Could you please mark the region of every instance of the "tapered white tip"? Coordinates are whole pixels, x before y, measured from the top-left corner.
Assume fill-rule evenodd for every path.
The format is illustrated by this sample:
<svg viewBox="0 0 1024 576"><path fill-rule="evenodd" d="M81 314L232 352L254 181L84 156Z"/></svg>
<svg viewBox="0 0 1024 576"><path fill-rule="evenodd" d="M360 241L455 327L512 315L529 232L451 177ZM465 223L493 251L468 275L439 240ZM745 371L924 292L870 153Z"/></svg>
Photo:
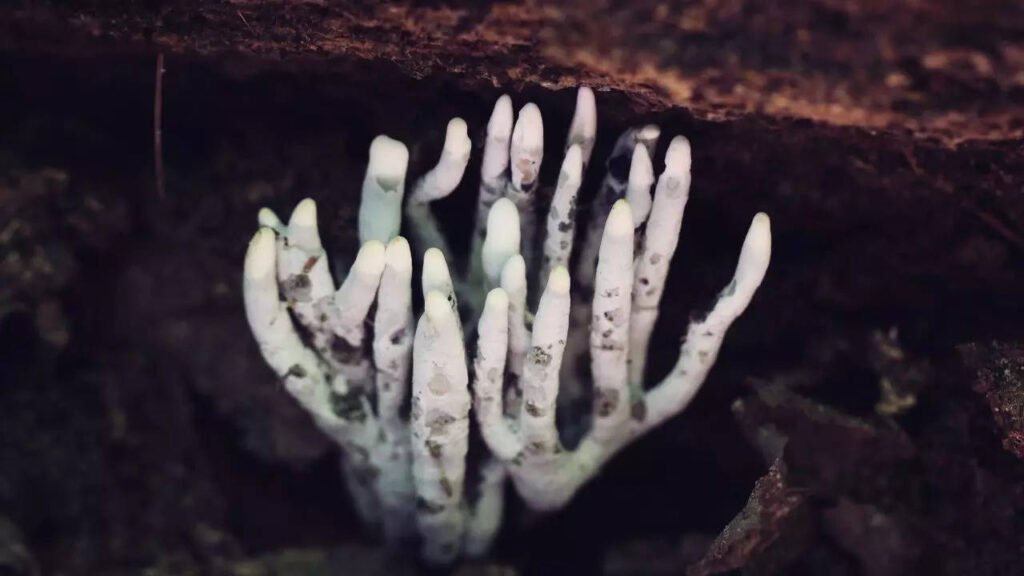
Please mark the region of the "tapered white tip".
<svg viewBox="0 0 1024 576"><path fill-rule="evenodd" d="M259 226L273 229L277 232L281 232L285 229L284 224L271 208L263 207L258 211L258 222Z"/></svg>
<svg viewBox="0 0 1024 576"><path fill-rule="evenodd" d="M606 223L605 234L616 237L632 236L634 231L632 211L627 201L623 199L619 199L613 206L610 212Z"/></svg>
<svg viewBox="0 0 1024 576"><path fill-rule="evenodd" d="M518 247L520 234L518 209L512 201L507 198L501 198L495 202L488 213L487 228L488 237L499 241L503 245L514 243Z"/></svg>
<svg viewBox="0 0 1024 576"><path fill-rule="evenodd" d="M305 198L296 206L291 215L289 221L289 227L315 227L317 224L317 209L316 202L311 198Z"/></svg>
<svg viewBox="0 0 1024 576"><path fill-rule="evenodd" d="M589 139L594 137L596 133L597 123L597 117L595 97L591 88L584 86L579 88L577 93L576 106L570 128L570 136L581 139Z"/></svg>
<svg viewBox="0 0 1024 576"><path fill-rule="evenodd" d="M361 275L372 277L379 276L382 272L386 263L386 249L383 243L377 240L369 240L363 244L358 253L353 267L353 271Z"/></svg>
<svg viewBox="0 0 1024 576"><path fill-rule="evenodd" d="M650 156L645 147L637 145L634 149L631 161L631 166L629 176L629 181L632 186L634 184L640 186L645 185L650 186L654 179L653 168Z"/></svg>
<svg viewBox="0 0 1024 576"><path fill-rule="evenodd" d="M424 289L428 292L437 288L451 283L451 278L443 252L437 248L430 248L425 252L424 256L422 276L422 282Z"/></svg>
<svg viewBox="0 0 1024 576"><path fill-rule="evenodd" d="M514 145L527 150L531 150L543 147L543 122L540 110L534 103L528 103L520 110L518 119L515 125L512 137Z"/></svg>
<svg viewBox="0 0 1024 576"><path fill-rule="evenodd" d="M576 185L582 180L582 153L579 144L573 144L567 151L564 157L559 178L561 183Z"/></svg>
<svg viewBox="0 0 1024 576"><path fill-rule="evenodd" d="M367 172L378 178L397 180L403 179L406 173L408 162L408 150L404 143L384 135L379 135L371 142Z"/></svg>
<svg viewBox="0 0 1024 576"><path fill-rule="evenodd" d="M462 119L457 117L450 120L447 126L444 148L445 152L454 156L459 157L469 155L472 144L468 134L467 123Z"/></svg>
<svg viewBox="0 0 1024 576"><path fill-rule="evenodd" d="M446 296L437 290L433 290L427 293L425 300L425 313L428 319L436 326L440 326L450 320L453 314L452 308Z"/></svg>
<svg viewBox="0 0 1024 576"><path fill-rule="evenodd" d="M246 279L259 279L274 273L276 258L276 245L274 232L269 227L262 227L255 234L249 244L246 254L244 267Z"/></svg>
<svg viewBox="0 0 1024 576"><path fill-rule="evenodd" d="M685 137L680 135L673 138L666 153L665 160L665 174L680 175L690 172L692 163L691 154L691 146L689 140Z"/></svg>
<svg viewBox="0 0 1024 576"><path fill-rule="evenodd" d="M654 180L653 166L648 152L645 146L634 146L628 182L626 198L630 204L634 221L634 227L639 227L647 218L650 212L652 202L650 188Z"/></svg>
<svg viewBox="0 0 1024 576"><path fill-rule="evenodd" d="M509 300L507 292L501 288L494 288L488 292L485 302L485 310L492 310L500 313L508 310Z"/></svg>
<svg viewBox="0 0 1024 576"><path fill-rule="evenodd" d="M397 236L390 240L386 248L385 260L387 268L411 276L412 268L411 250L408 241L403 237Z"/></svg>
<svg viewBox="0 0 1024 576"><path fill-rule="evenodd" d="M526 280L525 262L521 254L516 254L507 261L502 269L500 279L500 286L507 292L524 289Z"/></svg>
<svg viewBox="0 0 1024 576"><path fill-rule="evenodd" d="M548 279L546 290L559 295L566 294L569 292L571 284L570 277L567 269L563 266L556 266L551 272Z"/></svg>
<svg viewBox="0 0 1024 576"><path fill-rule="evenodd" d="M650 146L654 142L656 142L660 135L660 128L656 125L650 124L644 126L637 130L635 137L637 142L642 143L646 146Z"/></svg>
<svg viewBox="0 0 1024 576"><path fill-rule="evenodd" d="M497 137L503 139L507 139L511 133L513 126L513 110L511 100L508 95L502 95L497 101L494 108L487 127L487 133L489 137Z"/></svg>
<svg viewBox="0 0 1024 576"><path fill-rule="evenodd" d="M761 212L755 215L745 238L737 266L736 275L737 284L749 285L755 288L760 284L767 270L770 261L772 244L770 218L766 213Z"/></svg>

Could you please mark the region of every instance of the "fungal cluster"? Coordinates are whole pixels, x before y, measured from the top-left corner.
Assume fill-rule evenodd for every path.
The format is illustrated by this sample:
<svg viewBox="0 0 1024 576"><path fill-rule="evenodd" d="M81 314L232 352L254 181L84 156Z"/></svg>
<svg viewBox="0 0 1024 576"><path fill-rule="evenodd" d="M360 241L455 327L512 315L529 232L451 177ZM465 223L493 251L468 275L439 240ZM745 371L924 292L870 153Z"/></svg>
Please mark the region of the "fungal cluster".
<svg viewBox="0 0 1024 576"><path fill-rule="evenodd" d="M616 142L586 225L577 239L577 196L596 141L597 117L593 91L581 87L550 205L540 206L539 177L544 150L543 121L537 105L525 104L515 120L509 96L498 99L487 127L469 262L457 268L430 204L452 193L462 179L473 148L463 119L450 120L440 161L404 194L409 152L403 143L380 135L371 144L358 219L361 247L343 282L336 288L318 230L316 203L309 198L299 203L286 224L265 208L245 259L244 298L248 321L264 358L294 398L341 448L343 476L361 518L392 544L418 540L424 560L435 565L486 553L501 523L506 479L531 510L558 510L625 445L685 409L705 379L731 323L745 310L767 271L771 250L770 219L761 212L753 218L733 277L707 314L691 322L674 368L659 383L644 383L646 357L690 189L690 142L678 135L668 146L661 175L655 180L652 159L660 133L655 125L628 129ZM417 254L422 254L420 281L424 309L415 322L413 291L413 250L401 231L403 222ZM486 450L468 461L472 411Z"/></svg>

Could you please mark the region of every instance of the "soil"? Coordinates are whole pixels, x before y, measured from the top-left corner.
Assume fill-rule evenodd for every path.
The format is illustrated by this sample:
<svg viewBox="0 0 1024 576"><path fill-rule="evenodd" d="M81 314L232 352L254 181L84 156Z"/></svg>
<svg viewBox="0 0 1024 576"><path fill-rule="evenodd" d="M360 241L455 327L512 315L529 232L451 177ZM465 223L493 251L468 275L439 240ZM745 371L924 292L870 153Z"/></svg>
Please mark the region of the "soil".
<svg viewBox="0 0 1024 576"><path fill-rule="evenodd" d="M544 114L548 150L561 148L579 83L597 89L600 128L595 158L605 158L622 128L650 121L693 142L694 181L649 371L653 379L669 370L686 324L728 280L749 219L760 209L772 215L774 257L764 286L730 334L702 393L686 412L622 453L559 514L537 518L508 495L509 515L492 559L463 571L522 574L1019 574L1024 527L1024 6L1011 0L960 3L949 0L726 0L538 3L534 2L166 1L69 2L24 0L0 11L0 574L256 574L397 573L414 570L407 561L387 557L361 531L341 483L335 452L265 368L245 324L239 289L242 257L261 205L285 214L304 196L315 197L334 267L343 270L354 255L355 212L370 139L383 132L410 144L412 175L424 172L436 157L448 118L463 116L477 144L496 96L537 102ZM439 207L458 247L466 244L474 178ZM156 54L163 54L161 188L153 164ZM601 177L600 162L593 162L585 186L592 191ZM547 161L542 178L554 183L557 161ZM477 148L467 174L480 170Z"/></svg>

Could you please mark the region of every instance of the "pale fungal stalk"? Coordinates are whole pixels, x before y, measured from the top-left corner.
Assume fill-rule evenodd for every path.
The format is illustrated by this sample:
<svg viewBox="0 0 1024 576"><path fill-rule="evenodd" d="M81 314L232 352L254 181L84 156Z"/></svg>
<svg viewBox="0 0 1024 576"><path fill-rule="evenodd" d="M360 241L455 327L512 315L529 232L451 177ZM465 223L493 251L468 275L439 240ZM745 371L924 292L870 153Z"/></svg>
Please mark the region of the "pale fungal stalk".
<svg viewBox="0 0 1024 576"><path fill-rule="evenodd" d="M341 447L346 484L363 519L395 544L418 537L425 561L441 565L487 551L502 522L504 480L509 476L526 504L534 510L558 510L623 447L687 407L712 367L729 326L746 308L767 272L771 251L770 222L763 212L753 217L733 278L706 315L691 322L673 371L652 387L644 386L646 360L670 263L677 245L690 185L690 142L678 135L667 148L664 170L655 182L652 156L661 130L652 125L629 129L617 140L581 238L575 273L568 272L577 232L577 197L595 143L597 120L593 91L581 87L544 227L537 227L539 172L543 157L543 123L539 108L529 102L515 120L509 96L498 99L487 127L470 261L456 270L449 266L447 244L429 204L454 192L463 177L471 149L466 123L456 117L449 124L438 165L416 181L402 207L409 152L403 143L379 135L371 144L359 215L360 252L343 283L336 290L319 234L315 202L302 200L286 225L267 208L259 212L260 227L246 255L244 289L247 317L265 360L321 429ZM403 209L416 252L423 254L420 281L425 310L413 328L413 250L399 234ZM471 408L488 454L468 463ZM558 408L577 406L579 399L589 399L588 416L557 423ZM472 361L467 353L467 340L476 343ZM300 337L296 321L308 335L308 343ZM405 419L402 408L408 397L411 407Z"/></svg>

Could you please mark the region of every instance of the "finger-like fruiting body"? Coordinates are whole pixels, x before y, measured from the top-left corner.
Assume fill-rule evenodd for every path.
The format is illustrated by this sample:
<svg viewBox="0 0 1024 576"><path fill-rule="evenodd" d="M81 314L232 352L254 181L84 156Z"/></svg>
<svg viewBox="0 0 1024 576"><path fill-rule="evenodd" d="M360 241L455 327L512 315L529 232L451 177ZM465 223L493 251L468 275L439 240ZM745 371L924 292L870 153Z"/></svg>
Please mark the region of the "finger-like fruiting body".
<svg viewBox="0 0 1024 576"><path fill-rule="evenodd" d="M521 235L518 210L512 201L504 198L494 203L488 217L487 229L481 256L488 287L492 288L499 285L501 272L508 260L520 252Z"/></svg>
<svg viewBox="0 0 1024 576"><path fill-rule="evenodd" d="M650 158L660 135L660 129L652 124L639 128L630 128L620 135L607 162L607 172L591 208L590 220L584 238L576 274L578 286L586 293L592 287L598 255L607 216L614 203L625 196L628 183L628 168L632 166L634 149L638 144L645 147Z"/></svg>
<svg viewBox="0 0 1024 576"><path fill-rule="evenodd" d="M258 223L260 227L266 227L271 229L280 236L286 234L286 228L284 224L276 214L271 209L264 207L259 210L258 215Z"/></svg>
<svg viewBox="0 0 1024 576"><path fill-rule="evenodd" d="M429 562L438 564L449 563L459 554L466 523L462 502L466 455L468 448L468 417L470 406L467 367L459 323L445 295L437 290L426 294L425 310L417 328L414 347L412 427L413 476L418 496L417 517L423 541L423 557Z"/></svg>
<svg viewBox="0 0 1024 576"><path fill-rule="evenodd" d="M412 262L409 244L403 237L396 237L387 245L385 257L386 262L377 296L378 303L374 323L374 337L373 344L378 412L385 429L398 435L404 427L399 414L406 393L406 387L410 373L413 334L412 281Z"/></svg>
<svg viewBox="0 0 1024 576"><path fill-rule="evenodd" d="M526 308L527 294L526 267L522 255L515 255L507 261L502 271L500 282L500 286L507 293L509 302L509 338L508 369L517 378L522 375L523 365L529 341L529 333L526 327ZM518 383L513 383L512 387L518 389Z"/></svg>
<svg viewBox="0 0 1024 576"><path fill-rule="evenodd" d="M635 157L634 149L640 146L647 150L649 159L660 135L660 129L654 125L648 125L638 128L630 128L620 135L606 164L607 172L590 210L589 222L582 235L581 247L574 277L577 292L582 296L573 303L572 326L566 352L565 389L563 396L568 403L573 403L584 394L586 386L579 380L574 368L581 364L588 349L587 333L591 317L591 300L598 257L608 214L615 202L625 197L630 179L627 170L632 167Z"/></svg>
<svg viewBox="0 0 1024 576"><path fill-rule="evenodd" d="M243 293L247 318L265 361L283 381L286 389L313 418L318 427L336 442L346 448L344 463L345 478L363 520L372 525L380 524L380 507L377 494L365 481L372 473L374 466L368 455L369 440L377 435L374 422L368 421L365 396L357 395L339 405L337 389L345 387L345 378L339 374L329 380L325 371L327 366L313 351L303 345L285 306L279 299L277 273L277 249L273 231L269 228L261 228L254 237L247 252L244 266Z"/></svg>
<svg viewBox="0 0 1024 576"><path fill-rule="evenodd" d="M593 381L593 424L592 435L600 441L622 433L630 415L630 392L628 388L628 340L633 278L633 218L628 201L620 200L613 206L605 227L596 276L590 331L591 372Z"/></svg>
<svg viewBox="0 0 1024 576"><path fill-rule="evenodd" d="M585 168L589 163L596 138L597 126L597 114L594 93L589 87L582 87L578 89L574 114L570 126L566 144L567 150L574 145L579 146L581 154L581 164Z"/></svg>
<svg viewBox="0 0 1024 576"><path fill-rule="evenodd" d="M533 264L536 234L535 193L538 185L543 152L544 137L542 116L538 107L532 103L528 103L521 109L512 134L510 150L510 169L511 175L506 195L519 210L521 233L522 253L528 264Z"/></svg>
<svg viewBox="0 0 1024 576"><path fill-rule="evenodd" d="M436 166L417 181L406 205L405 210L415 242L422 249L434 246L447 252L447 243L429 207L430 203L450 195L460 183L470 158L471 146L466 123L460 118L454 118L448 123L443 150Z"/></svg>
<svg viewBox="0 0 1024 576"><path fill-rule="evenodd" d="M330 409L329 389L318 359L314 353L303 345L284 304L280 301L276 273L276 250L274 234L270 228L261 228L252 239L246 255L243 288L244 302L248 321L264 359L278 377L283 380L286 388L314 417L321 426L330 430L332 436L342 435L346 423L337 419Z"/></svg>
<svg viewBox="0 0 1024 576"><path fill-rule="evenodd" d="M377 289L386 263L386 248L380 241L370 240L362 246L347 277L332 299L322 303L318 311L327 317L336 338L333 345L333 357L341 374L347 378L350 389L371 390L373 383L372 367L365 344L365 321L376 296Z"/></svg>
<svg viewBox="0 0 1024 576"><path fill-rule="evenodd" d="M407 541L413 534L415 493L411 471L411 457L408 425L401 419L400 410L406 395L411 370L413 337L412 282L412 260L408 243L403 237L395 237L387 246L385 258L386 262L379 287L374 325L373 356L376 373L376 386L377 412L382 433L380 449L374 452L383 454L385 460L375 469L379 470L376 486L381 504L381 513L386 539L390 542Z"/></svg>
<svg viewBox="0 0 1024 576"><path fill-rule="evenodd" d="M334 283L329 271L327 259L319 237L316 202L308 198L300 202L293 211L287 227L270 218L272 213L262 215L267 221L281 231L282 237L277 244L277 276L285 298L300 323L311 333L314 345L322 355L329 350L334 340L332 333L318 309L334 292Z"/></svg>
<svg viewBox="0 0 1024 576"><path fill-rule="evenodd" d="M643 237L641 252L637 258L634 278L632 317L630 321L630 384L636 388L642 385L646 364L649 341L658 315L658 310L670 264L676 249L690 186L690 146L686 137L678 136L672 140L666 153L665 168L658 180L651 214Z"/></svg>
<svg viewBox="0 0 1024 576"><path fill-rule="evenodd" d="M417 181L410 198L410 202L421 204L428 203L447 196L458 186L468 163L472 144L468 134L466 122L460 118L453 118L447 125L445 140L440 159L434 168Z"/></svg>
<svg viewBox="0 0 1024 576"><path fill-rule="evenodd" d="M537 310L533 327L531 346L527 354L521 383L523 398L519 421L523 442L531 451L552 450L559 445L558 433L555 424L556 402L559 384L559 373L569 325L570 292L570 278L566 267L559 266L551 272Z"/></svg>
<svg viewBox="0 0 1024 576"><path fill-rule="evenodd" d="M431 248L424 253L422 279L421 277L421 286L424 296L435 291L441 293L446 299L452 309L457 311L458 305L452 277L443 252L435 248Z"/></svg>
<svg viewBox="0 0 1024 576"><path fill-rule="evenodd" d="M474 365L474 408L481 432L492 452L501 460L511 460L521 450L521 443L505 418L503 411L503 387L509 336L509 297L502 288L495 288L488 293L478 325L477 352Z"/></svg>
<svg viewBox="0 0 1024 576"><path fill-rule="evenodd" d="M508 175L510 141L513 128L513 110L511 100L507 95L503 95L497 101L487 126L481 170L481 182L478 203L475 237L482 239L491 206L504 194Z"/></svg>
<svg viewBox="0 0 1024 576"><path fill-rule="evenodd" d="M634 228L637 228L646 221L650 212L652 202L650 188L654 181L653 168L649 154L645 146L634 146L625 198L629 203L633 215Z"/></svg>
<svg viewBox="0 0 1024 576"><path fill-rule="evenodd" d="M684 409L696 393L713 364L728 326L744 311L764 277L770 258L770 227L767 215L757 214L746 237L734 277L706 317L694 321L689 328L675 369L657 386L647 393L629 370L630 347L634 341L632 307L638 302L656 305L678 237L689 180L689 147L685 139L676 139L670 148L666 169L659 182L640 258L648 258L647 263L633 261L634 225L638 223L625 199L614 204L603 231L595 280L592 323L590 333L592 372L594 382L593 425L574 451L561 449L553 423L545 419L552 397L558 396L558 380L546 380L547 373L538 376L537 343L543 341L553 318L567 324L572 312L567 300L554 314L548 298L554 278L535 317L533 343L521 379L524 400L516 428L495 416L502 410L492 405L501 399L493 391L498 385L489 382L487 412L480 411L482 427L492 430L483 436L493 453L506 461L515 487L531 509L557 510L618 451L639 436ZM650 277L658 281L655 291L641 294L637 291L650 284ZM638 273L651 276L634 284L634 264Z"/></svg>
<svg viewBox="0 0 1024 576"><path fill-rule="evenodd" d="M616 144L583 239L577 274L571 283L567 267L574 246L576 200L597 129L592 90L580 90L543 242L534 243L535 194L543 151L543 128L539 108L528 103L514 124L510 98L500 98L488 125L468 282L448 267L444 239L427 204L455 190L468 162L470 145L464 121L451 120L438 165L415 183L405 211L416 239L425 246L421 281L426 310L413 330L412 253L399 232L408 153L403 144L381 135L371 147L360 212L361 249L343 284L335 291L317 226L316 204L310 199L298 204L286 225L269 208L259 211L260 228L246 254L244 285L246 314L263 356L288 390L343 451L343 475L360 517L394 544L419 536L425 561L435 564L485 552L499 528L506 475L532 510L554 510L562 506L624 446L687 407L710 371L729 326L745 309L764 278L770 259L771 241L769 217L758 213L747 232L734 277L707 314L692 321L673 371L647 392L642 384L647 351L669 268L677 244L690 183L690 145L682 136L672 141L652 200L652 155L660 132L654 125L627 131ZM459 294L476 324L472 398L483 439L491 454L476 461L478 483L465 490L470 401L465 340L455 291L472 290ZM589 348L592 388L590 430L570 430L566 451L555 418L556 409L581 405L561 403L591 389L559 371L585 359ZM530 314L527 285L539 278L532 252L543 244L542 278L547 280L534 315ZM405 396L412 395L408 422L401 416ZM312 342L304 345L293 316Z"/></svg>
<svg viewBox="0 0 1024 576"><path fill-rule="evenodd" d="M574 241L577 206L577 195L581 184L583 167L581 148L574 144L567 151L562 165L557 185L548 214L541 278L547 278L552 270L559 266L568 266Z"/></svg>
<svg viewBox="0 0 1024 576"><path fill-rule="evenodd" d="M358 221L360 243L373 240L385 243L399 234L400 229L405 180L408 163L408 151L404 143L382 135L375 138L371 144L366 174L363 183Z"/></svg>
<svg viewBox="0 0 1024 576"><path fill-rule="evenodd" d="M513 110L511 100L508 95L503 95L497 100L487 126L481 168L481 176L472 242L468 282L471 287L478 288L484 285L484 276L481 260L481 251L490 212L495 202L505 194L508 182L508 173L510 142L513 129Z"/></svg>
<svg viewBox="0 0 1024 576"><path fill-rule="evenodd" d="M647 431L684 409L695 395L715 361L726 332L736 318L745 310L764 278L771 256L771 242L770 219L765 213L759 213L754 217L745 239L733 279L719 295L711 310L704 318L693 321L690 325L675 367L658 385L646 394L646 417L641 426L641 431Z"/></svg>

